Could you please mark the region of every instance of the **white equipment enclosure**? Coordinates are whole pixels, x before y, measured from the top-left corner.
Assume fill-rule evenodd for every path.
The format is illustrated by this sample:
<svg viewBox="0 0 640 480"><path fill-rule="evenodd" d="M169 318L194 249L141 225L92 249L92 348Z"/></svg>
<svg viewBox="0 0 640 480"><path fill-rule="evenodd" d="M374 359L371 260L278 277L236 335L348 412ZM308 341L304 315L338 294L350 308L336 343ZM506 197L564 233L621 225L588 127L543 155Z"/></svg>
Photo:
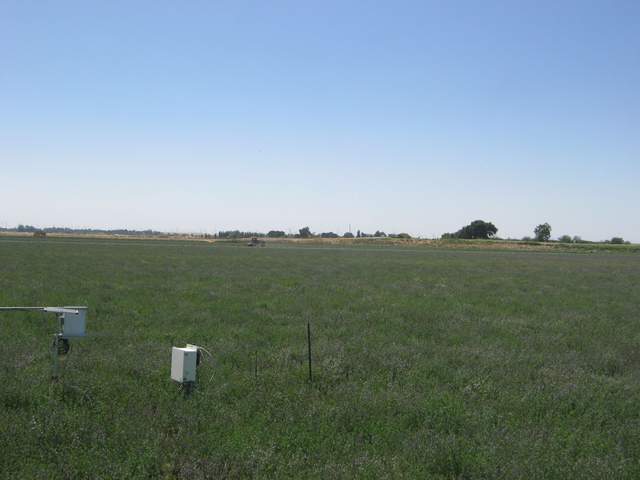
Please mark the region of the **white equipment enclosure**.
<svg viewBox="0 0 640 480"><path fill-rule="evenodd" d="M196 379L196 374L198 351L197 347L190 345L184 348L176 347L172 347L171 379L179 383L195 383Z"/></svg>
<svg viewBox="0 0 640 480"><path fill-rule="evenodd" d="M87 306L68 306L63 308L68 311L63 313L62 314L62 338L81 337L86 336L86 322ZM78 313L69 313L69 310L77 312Z"/></svg>

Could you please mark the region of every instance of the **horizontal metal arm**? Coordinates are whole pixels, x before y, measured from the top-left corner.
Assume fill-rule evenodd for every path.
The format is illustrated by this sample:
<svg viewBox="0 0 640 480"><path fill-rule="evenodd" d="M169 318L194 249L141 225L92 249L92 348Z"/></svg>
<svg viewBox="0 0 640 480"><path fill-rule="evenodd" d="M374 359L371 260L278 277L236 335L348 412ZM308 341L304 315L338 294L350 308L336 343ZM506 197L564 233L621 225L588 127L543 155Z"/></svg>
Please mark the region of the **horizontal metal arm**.
<svg viewBox="0 0 640 480"><path fill-rule="evenodd" d="M43 311L48 313L52 313L63 314L61 313L75 314L77 315L79 313L77 309L73 309L58 307L0 307L0 312L3 311Z"/></svg>
<svg viewBox="0 0 640 480"><path fill-rule="evenodd" d="M44 310L45 312L54 313L63 313L76 314L76 315L80 312L76 309L72 309L59 307L45 307Z"/></svg>
<svg viewBox="0 0 640 480"><path fill-rule="evenodd" d="M0 307L0 311L44 311L44 307L21 307L17 306L19 307Z"/></svg>

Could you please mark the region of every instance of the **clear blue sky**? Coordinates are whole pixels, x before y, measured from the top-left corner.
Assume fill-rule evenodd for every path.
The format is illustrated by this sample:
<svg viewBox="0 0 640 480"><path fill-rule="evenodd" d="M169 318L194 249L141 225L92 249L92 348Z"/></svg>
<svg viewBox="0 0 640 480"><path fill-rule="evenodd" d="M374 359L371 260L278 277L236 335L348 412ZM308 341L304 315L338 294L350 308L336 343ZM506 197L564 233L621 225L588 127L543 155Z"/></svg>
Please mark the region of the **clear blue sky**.
<svg viewBox="0 0 640 480"><path fill-rule="evenodd" d="M0 1L0 225L18 224L145 228L188 231L296 229L309 224L313 231L383 230L435 236L478 218L494 221L502 237L530 235L535 224L549 221L554 235L569 234L595 240L620 236L640 243L640 3L636 1L324 1L320 2L232 1Z"/></svg>

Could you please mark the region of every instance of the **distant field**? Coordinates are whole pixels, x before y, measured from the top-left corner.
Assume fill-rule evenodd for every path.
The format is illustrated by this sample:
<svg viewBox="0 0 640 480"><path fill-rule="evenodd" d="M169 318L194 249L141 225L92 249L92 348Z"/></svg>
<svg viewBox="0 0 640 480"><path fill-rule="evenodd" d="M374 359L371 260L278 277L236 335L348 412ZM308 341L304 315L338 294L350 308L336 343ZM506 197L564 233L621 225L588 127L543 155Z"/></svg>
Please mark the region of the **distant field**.
<svg viewBox="0 0 640 480"><path fill-rule="evenodd" d="M563 243L556 241L545 242L493 239L486 240L446 239L426 239L414 238L404 239L388 237L336 238L326 238L316 237L304 239L291 237L281 238L260 237L260 240L270 245L303 246L362 247L390 247L437 248L471 250L485 249L496 250L510 250L531 251L592 253L601 252L624 253L640 253L640 244L620 244L584 242L578 243ZM120 242L124 240L154 242L171 242L212 243L230 245L247 244L251 238L225 239L204 238L203 236L183 234L149 235L145 236L133 235L65 233L49 233L46 238L38 241L46 241L50 239L74 241L81 240L97 240L101 241L114 240ZM0 239L13 240L19 240L34 239L32 233L0 232Z"/></svg>
<svg viewBox="0 0 640 480"><path fill-rule="evenodd" d="M640 255L610 251L598 253L540 252L500 249L301 245L273 244L263 248L178 241L141 241L0 238L0 305L88 305L90 337L73 343L61 382L50 383L48 345L56 323L37 314L0 314L0 478L396 478L640 478ZM198 389L187 399L169 379L170 346L188 343L203 345L215 355L215 364L202 364ZM306 374L306 321L312 324L314 343L314 383L308 384Z"/></svg>

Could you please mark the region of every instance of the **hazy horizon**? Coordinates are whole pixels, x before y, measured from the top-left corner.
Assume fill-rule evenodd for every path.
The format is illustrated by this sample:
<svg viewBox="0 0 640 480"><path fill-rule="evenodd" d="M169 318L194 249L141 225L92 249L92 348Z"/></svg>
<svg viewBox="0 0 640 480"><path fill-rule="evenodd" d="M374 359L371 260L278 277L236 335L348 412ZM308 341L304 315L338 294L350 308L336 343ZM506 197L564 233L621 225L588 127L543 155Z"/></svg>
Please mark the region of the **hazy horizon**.
<svg viewBox="0 0 640 480"><path fill-rule="evenodd" d="M230 231L238 231L248 233L266 234L272 231L283 231L287 235L292 236L298 234L299 230L305 227L309 227L312 234L317 235L324 233L335 233L341 236L348 232L356 236L358 232L370 236L379 231L387 235L401 234L408 233L414 238L431 239L439 239L442 234L451 232L444 232L434 235L426 235L418 233L413 233L406 230L391 230L380 228L365 230L351 226L344 230L339 229L327 230L318 230L308 225L301 226L296 228L271 228L262 230L246 228L184 230L180 229L159 229L143 227L94 226L78 225L71 226L67 225L55 225L43 224L37 225L21 223L16 225L0 224L0 228L15 230L22 225L26 228L32 227L45 230L50 229L93 230L113 231L124 230L140 232L145 231L152 231L164 234L195 235L214 234ZM529 234L519 237L504 235L499 232L492 238L512 240L521 240L526 237L533 239L535 235L533 231ZM602 242L611 240L615 236L606 236L602 238L587 238L577 235L582 241L593 242ZM567 234L557 234L552 231L551 240L555 240L559 237Z"/></svg>
<svg viewBox="0 0 640 480"><path fill-rule="evenodd" d="M0 4L0 226L18 225L145 229L184 232L296 230L309 225L314 232L367 231L406 232L416 236L437 237L478 219L494 222L501 238L531 236L537 223L551 223L553 239L565 234L597 241L617 236L639 243L640 121L640 3L632 1L466 2L451 3L408 1L374 5L362 2L125 2L63 1L47 4L10 1Z"/></svg>

